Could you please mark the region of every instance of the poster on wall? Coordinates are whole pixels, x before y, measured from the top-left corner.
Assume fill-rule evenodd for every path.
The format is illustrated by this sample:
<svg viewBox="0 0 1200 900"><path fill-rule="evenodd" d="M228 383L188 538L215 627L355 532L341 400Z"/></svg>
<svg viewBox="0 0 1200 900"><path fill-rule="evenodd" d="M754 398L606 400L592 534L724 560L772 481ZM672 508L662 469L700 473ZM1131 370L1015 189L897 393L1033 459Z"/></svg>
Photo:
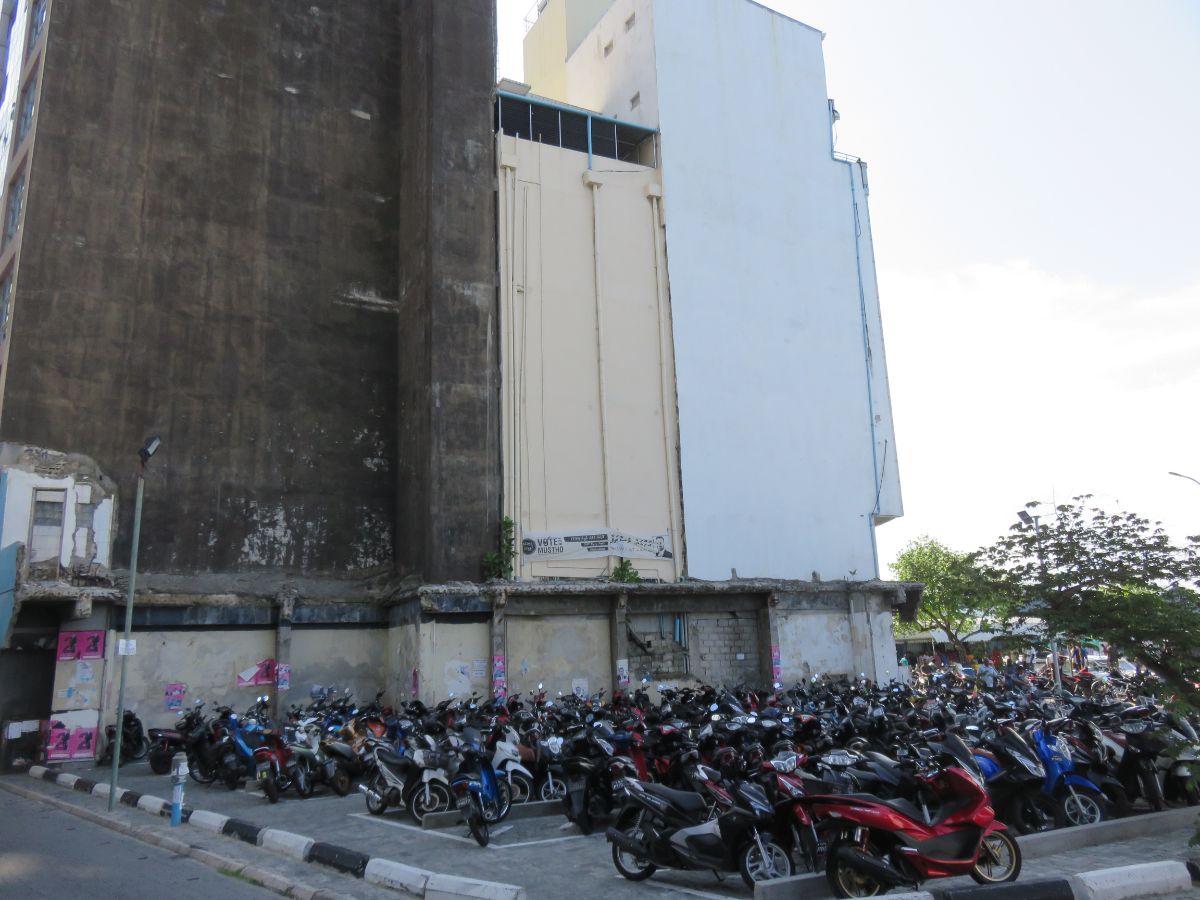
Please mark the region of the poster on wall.
<svg viewBox="0 0 1200 900"><path fill-rule="evenodd" d="M589 681L585 678L576 678L572 680L572 692L577 698L586 699L589 695Z"/></svg>
<svg viewBox="0 0 1200 900"><path fill-rule="evenodd" d="M673 552L669 533L648 534L635 534L615 529L600 528L568 532L523 532L521 545L524 561L531 562L558 560L572 560L616 556L627 558L673 559Z"/></svg>
<svg viewBox="0 0 1200 900"><path fill-rule="evenodd" d="M779 645L771 645L772 678L773 682L777 683L781 681L782 674L781 661L781 651Z"/></svg>
<svg viewBox="0 0 1200 900"><path fill-rule="evenodd" d="M239 687L265 685L273 685L275 681L275 659L267 658L250 667L238 673L236 677L236 685Z"/></svg>
<svg viewBox="0 0 1200 900"><path fill-rule="evenodd" d="M84 660L93 659L100 659L104 657L106 632L102 630L78 632L80 639L80 649L79 658Z"/></svg>
<svg viewBox="0 0 1200 900"><path fill-rule="evenodd" d="M53 720L50 726L48 739L46 747L46 758L52 760L70 759L70 740L71 730L60 721Z"/></svg>
<svg viewBox="0 0 1200 900"><path fill-rule="evenodd" d="M290 689L290 664L283 663L276 666L275 682L277 690L282 691L286 691Z"/></svg>
<svg viewBox="0 0 1200 900"><path fill-rule="evenodd" d="M177 711L182 709L184 699L188 686L184 683L167 683L165 690L165 707L167 711Z"/></svg>
<svg viewBox="0 0 1200 900"><path fill-rule="evenodd" d="M96 738L98 729L94 727L77 727L71 731L68 745L69 759L89 759L95 757L96 745Z"/></svg>
<svg viewBox="0 0 1200 900"><path fill-rule="evenodd" d="M617 682L619 687L624 687L630 684L629 668L627 659L618 659L616 664L617 672Z"/></svg>
<svg viewBox="0 0 1200 900"><path fill-rule="evenodd" d="M507 695L506 682L506 667L504 655L494 655L492 659L492 686L494 696L503 697Z"/></svg>
<svg viewBox="0 0 1200 900"><path fill-rule="evenodd" d="M58 639L57 655L56 659L61 662L74 660L79 658L80 652L80 632L60 632Z"/></svg>

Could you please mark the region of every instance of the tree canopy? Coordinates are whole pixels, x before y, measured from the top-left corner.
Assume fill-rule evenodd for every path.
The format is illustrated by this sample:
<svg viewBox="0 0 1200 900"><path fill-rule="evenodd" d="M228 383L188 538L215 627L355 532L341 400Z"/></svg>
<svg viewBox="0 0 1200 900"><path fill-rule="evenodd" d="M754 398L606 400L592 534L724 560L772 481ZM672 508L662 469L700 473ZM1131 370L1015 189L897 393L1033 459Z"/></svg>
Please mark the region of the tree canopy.
<svg viewBox="0 0 1200 900"><path fill-rule="evenodd" d="M966 653L964 643L977 633L992 630L1006 617L1003 606L1004 595L995 588L968 554L958 552L927 536L911 542L902 550L892 568L900 580L923 582L926 586L914 621L910 623L896 621L896 631L901 634L941 629L964 658Z"/></svg>
<svg viewBox="0 0 1200 900"><path fill-rule="evenodd" d="M1193 703L1200 699L1195 683L1200 677L1200 538L1190 537L1181 545L1174 544L1160 525L1132 513L1111 513L1090 504L1090 494L1052 508L1036 503L1026 504L1027 518L1011 526L1009 533L975 555L986 578L1007 596L1021 617L1040 619L1048 636L1101 639L1115 646L1123 655L1141 662Z"/></svg>

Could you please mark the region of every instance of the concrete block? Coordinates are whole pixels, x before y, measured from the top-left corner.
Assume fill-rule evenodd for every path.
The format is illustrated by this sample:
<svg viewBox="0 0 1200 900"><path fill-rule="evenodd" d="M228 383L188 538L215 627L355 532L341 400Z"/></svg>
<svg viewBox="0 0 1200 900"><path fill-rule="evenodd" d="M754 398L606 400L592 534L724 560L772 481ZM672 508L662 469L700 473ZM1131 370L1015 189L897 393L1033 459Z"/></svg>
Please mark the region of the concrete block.
<svg viewBox="0 0 1200 900"><path fill-rule="evenodd" d="M425 900L457 900L457 898L476 898L476 900L525 900L526 893L523 887L435 873L431 873L426 884Z"/></svg>
<svg viewBox="0 0 1200 900"><path fill-rule="evenodd" d="M1073 885L1067 878L1057 878L979 886L945 889L939 890L940 900L1076 900Z"/></svg>
<svg viewBox="0 0 1200 900"><path fill-rule="evenodd" d="M369 861L369 856L353 850L324 842L315 842L310 849L310 860L335 869L361 878Z"/></svg>
<svg viewBox="0 0 1200 900"><path fill-rule="evenodd" d="M1123 900L1185 891L1193 887L1190 874L1184 862L1163 861L1092 871L1075 876L1076 900Z"/></svg>
<svg viewBox="0 0 1200 900"><path fill-rule="evenodd" d="M264 829L260 826L237 818L228 818L222 827L222 834L236 838L250 844L257 846L259 833Z"/></svg>
<svg viewBox="0 0 1200 900"><path fill-rule="evenodd" d="M815 900L819 898L823 900L829 896L828 882L823 872L817 872L756 883L754 890L754 900Z"/></svg>
<svg viewBox="0 0 1200 900"><path fill-rule="evenodd" d="M27 774L31 777L37 779L44 779L45 773L49 771L45 766L34 765L27 770Z"/></svg>
<svg viewBox="0 0 1200 900"><path fill-rule="evenodd" d="M217 834L222 834L229 817L205 810L193 810L188 823L203 830Z"/></svg>
<svg viewBox="0 0 1200 900"><path fill-rule="evenodd" d="M1033 859L1048 856L1081 848L1115 842L1190 826L1195 822L1196 812L1194 808L1183 807L1158 813L1139 815L1088 825L1066 828L1018 837L1024 859Z"/></svg>
<svg viewBox="0 0 1200 900"><path fill-rule="evenodd" d="M59 773L55 779L55 782L61 786L68 788L73 788L75 784L79 779L79 776L67 773Z"/></svg>
<svg viewBox="0 0 1200 900"><path fill-rule="evenodd" d="M287 831L270 828L265 828L258 836L259 845L263 847L306 862L316 840L302 835Z"/></svg>
<svg viewBox="0 0 1200 900"><path fill-rule="evenodd" d="M424 896L431 872L380 858L371 858L367 864L364 874L365 881L393 890L403 890L418 896Z"/></svg>
<svg viewBox="0 0 1200 900"><path fill-rule="evenodd" d="M141 795L137 801L137 808L154 815L161 815L163 809L167 802L161 798L155 797L151 795Z"/></svg>

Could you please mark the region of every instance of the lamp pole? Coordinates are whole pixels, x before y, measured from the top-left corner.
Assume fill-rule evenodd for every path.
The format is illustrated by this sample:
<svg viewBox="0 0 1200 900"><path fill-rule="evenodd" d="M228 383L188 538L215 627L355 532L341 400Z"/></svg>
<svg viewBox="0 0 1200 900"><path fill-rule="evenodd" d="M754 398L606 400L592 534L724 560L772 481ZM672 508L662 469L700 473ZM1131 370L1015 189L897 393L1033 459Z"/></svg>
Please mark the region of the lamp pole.
<svg viewBox="0 0 1200 900"><path fill-rule="evenodd" d="M1189 480L1200 486L1200 480L1197 479L1191 476L1172 471L1167 473L1172 476L1178 477Z"/></svg>
<svg viewBox="0 0 1200 900"><path fill-rule="evenodd" d="M1032 516L1022 509L1018 514L1019 519L1027 525L1031 524L1037 537L1037 549L1040 567L1044 576L1044 565L1040 535L1040 516ZM1062 691L1061 671L1059 661L1058 645L1056 635L1050 641L1056 693L1061 697Z"/></svg>
<svg viewBox="0 0 1200 900"><path fill-rule="evenodd" d="M110 812L114 809L116 798L118 770L121 760L128 653L134 601L144 490L144 477L146 464L161 445L161 439L154 435L138 452L139 458L129 579L125 610L124 639L119 647L120 667L119 687L109 793L107 807ZM125 652L120 652L121 645Z"/></svg>

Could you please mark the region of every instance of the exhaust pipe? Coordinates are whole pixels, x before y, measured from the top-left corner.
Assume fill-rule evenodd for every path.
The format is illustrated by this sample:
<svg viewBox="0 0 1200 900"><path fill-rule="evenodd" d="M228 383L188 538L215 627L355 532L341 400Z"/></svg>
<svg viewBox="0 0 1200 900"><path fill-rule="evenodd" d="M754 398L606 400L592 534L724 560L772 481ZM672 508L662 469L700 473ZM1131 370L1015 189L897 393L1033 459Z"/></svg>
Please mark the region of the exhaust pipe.
<svg viewBox="0 0 1200 900"><path fill-rule="evenodd" d="M383 802L383 798L366 784L358 784L358 790L372 799L371 800L378 804Z"/></svg>
<svg viewBox="0 0 1200 900"><path fill-rule="evenodd" d="M902 885L916 886L916 882L899 871L887 861L867 853L859 848L842 846L836 852L839 862L854 870L862 873L890 887Z"/></svg>
<svg viewBox="0 0 1200 900"><path fill-rule="evenodd" d="M613 843L618 849L644 859L649 859L650 855L649 848L643 843L634 839L625 833L615 828L609 827L605 833L606 841Z"/></svg>

